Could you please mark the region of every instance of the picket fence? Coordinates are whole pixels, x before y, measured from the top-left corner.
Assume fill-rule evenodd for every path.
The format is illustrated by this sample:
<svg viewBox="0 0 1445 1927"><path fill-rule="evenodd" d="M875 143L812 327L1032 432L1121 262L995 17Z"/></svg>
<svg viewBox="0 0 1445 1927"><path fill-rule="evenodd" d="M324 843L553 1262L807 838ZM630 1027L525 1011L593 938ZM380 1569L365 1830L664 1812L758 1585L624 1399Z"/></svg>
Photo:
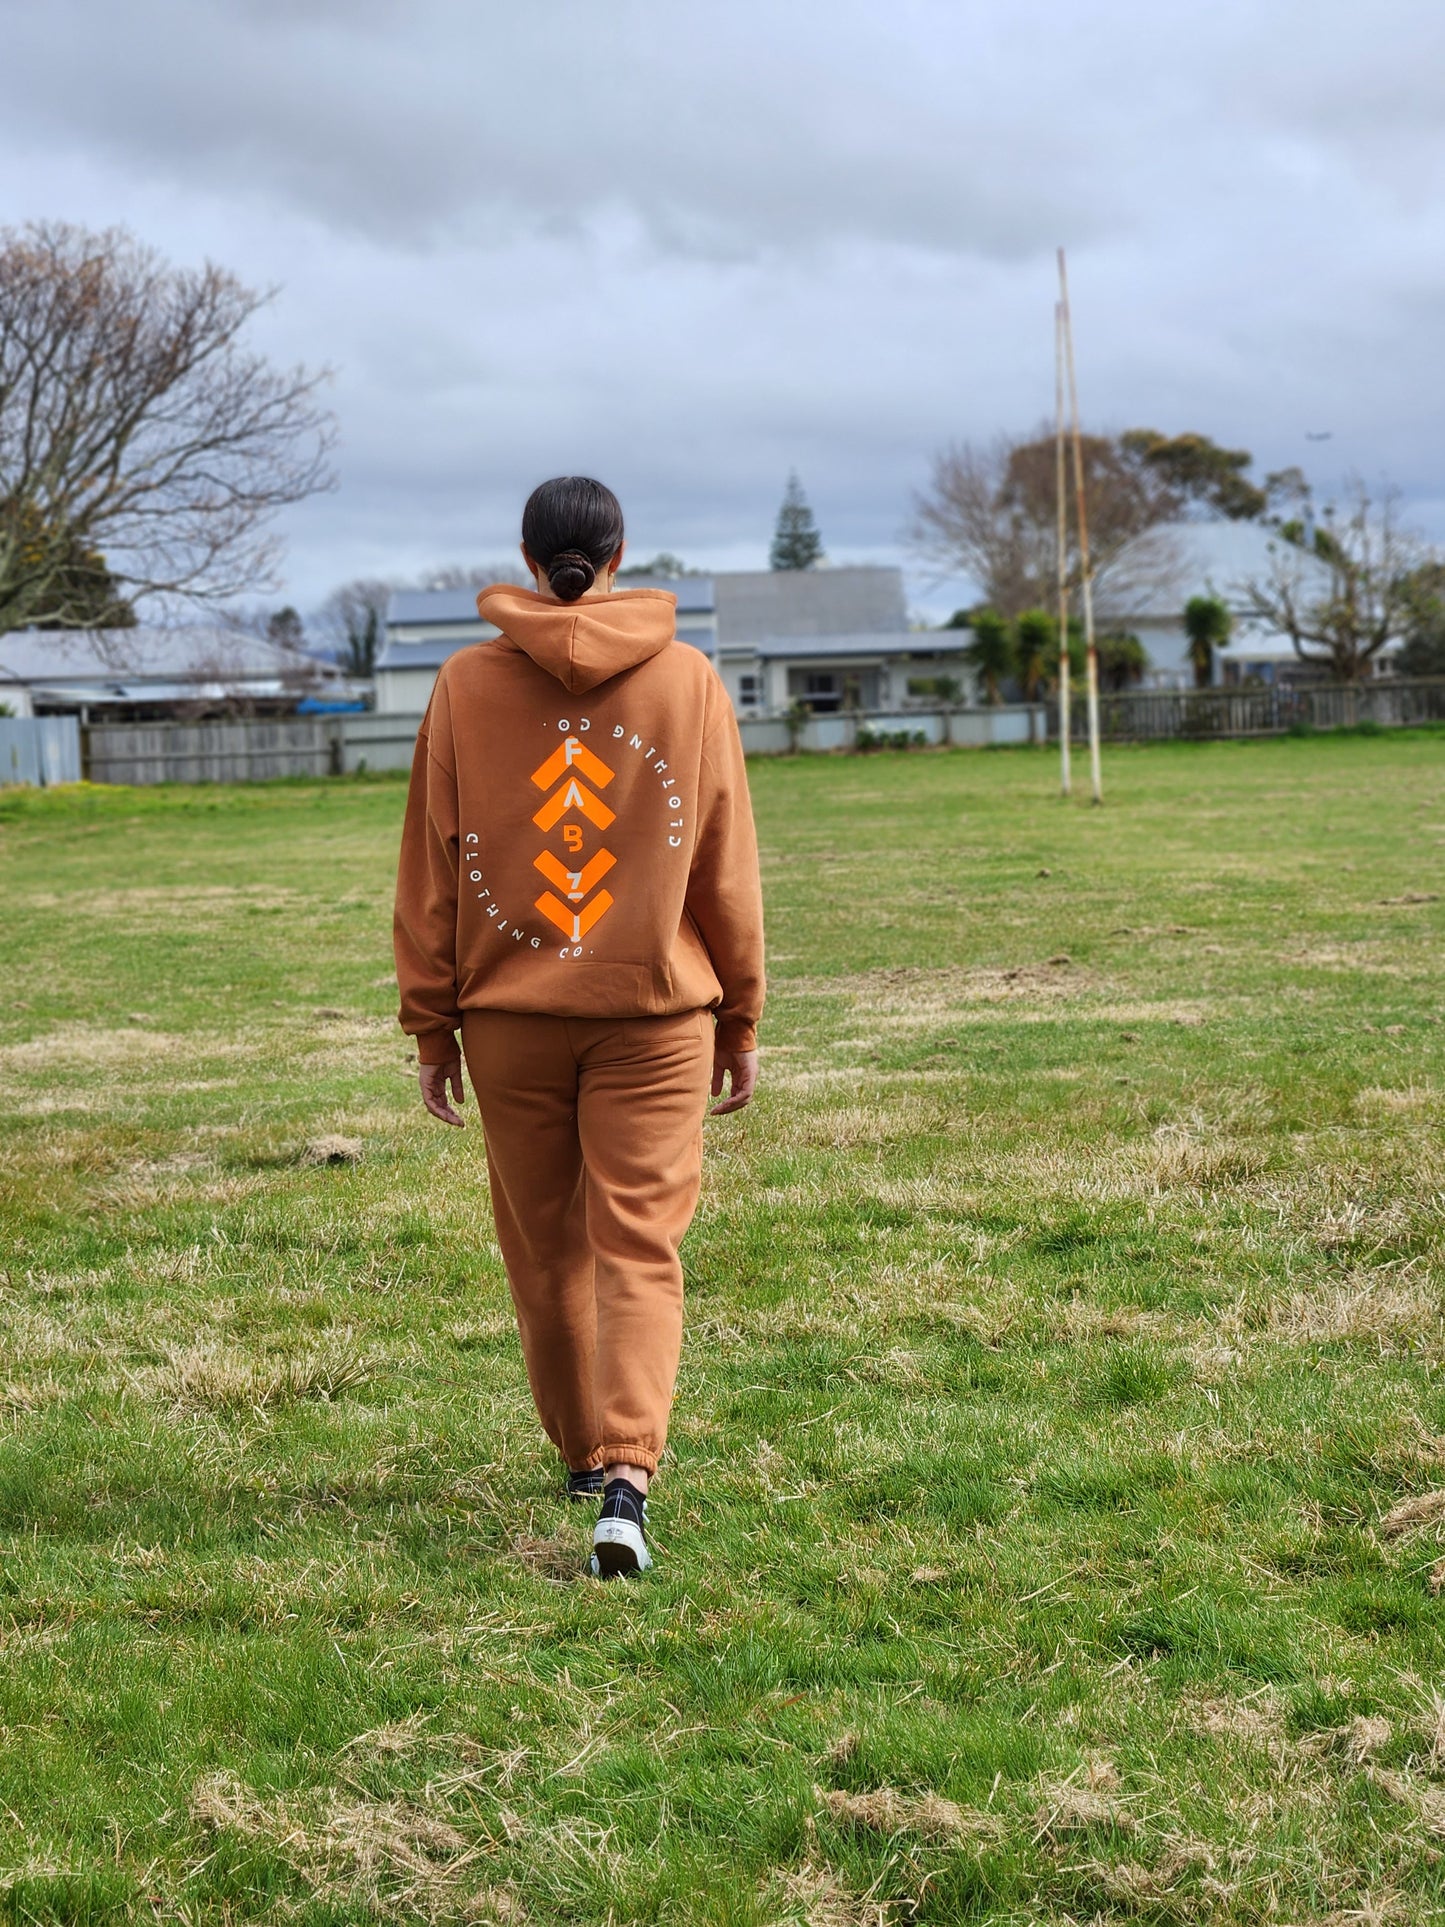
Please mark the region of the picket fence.
<svg viewBox="0 0 1445 1927"><path fill-rule="evenodd" d="M1254 688L1216 688L1194 691L1132 691L1100 697L1100 738L1111 741L1234 738L1280 734L1302 727L1325 730L1366 725L1397 727L1445 720L1445 677L1424 679L1391 678L1349 685L1273 685ZM1077 697L1071 707L1071 739L1083 741L1088 733L1084 700ZM1057 709L1050 707L1050 734L1058 736Z"/></svg>

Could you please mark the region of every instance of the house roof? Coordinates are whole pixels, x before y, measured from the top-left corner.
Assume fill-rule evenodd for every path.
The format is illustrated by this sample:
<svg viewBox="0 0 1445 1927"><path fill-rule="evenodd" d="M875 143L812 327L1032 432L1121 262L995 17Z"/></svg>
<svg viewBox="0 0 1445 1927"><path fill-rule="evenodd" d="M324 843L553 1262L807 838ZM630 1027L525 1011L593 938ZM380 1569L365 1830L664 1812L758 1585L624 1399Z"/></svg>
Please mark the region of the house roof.
<svg viewBox="0 0 1445 1927"><path fill-rule="evenodd" d="M417 626L434 623L441 624L469 623L483 627L476 608L477 589L445 589L441 590L394 590L390 598L385 618L387 626Z"/></svg>
<svg viewBox="0 0 1445 1927"><path fill-rule="evenodd" d="M406 670L436 670L454 654L492 638L497 632L491 631L485 637L443 636L417 641L388 638L377 656L375 667L378 672ZM711 656L713 640L710 633L689 632L684 625L679 625L679 640Z"/></svg>
<svg viewBox="0 0 1445 1927"><path fill-rule="evenodd" d="M1131 541L1100 576L1095 594L1101 615L1110 620L1181 620L1185 604L1196 595L1216 595L1239 613L1246 607L1245 585L1251 578L1265 580L1281 563L1297 576L1307 593L1327 594L1330 574L1324 562L1286 542L1273 528L1256 521L1215 520L1166 522Z"/></svg>
<svg viewBox="0 0 1445 1927"><path fill-rule="evenodd" d="M478 641L490 639L496 632L489 630L487 636L440 636L418 641L407 641L388 636L376 658L375 667L378 672L411 669L437 669L452 655L464 649L476 646Z"/></svg>
<svg viewBox="0 0 1445 1927"><path fill-rule="evenodd" d="M444 590L395 590L387 607L386 624L387 628L467 624L486 636L497 633L494 626L483 622L476 608L477 589ZM648 575L618 578L620 589L663 589L677 596L678 615L712 614L715 599L711 577L664 577Z"/></svg>
<svg viewBox="0 0 1445 1927"><path fill-rule="evenodd" d="M907 628L902 572L898 567L868 566L719 573L714 577L719 641L724 646L781 637L897 634Z"/></svg>
<svg viewBox="0 0 1445 1927"><path fill-rule="evenodd" d="M258 681L339 680L338 666L252 635L215 624L167 627L146 625L110 630L15 630L0 635L0 682L44 683L48 687L78 683L143 685L147 688L181 682L254 683Z"/></svg>

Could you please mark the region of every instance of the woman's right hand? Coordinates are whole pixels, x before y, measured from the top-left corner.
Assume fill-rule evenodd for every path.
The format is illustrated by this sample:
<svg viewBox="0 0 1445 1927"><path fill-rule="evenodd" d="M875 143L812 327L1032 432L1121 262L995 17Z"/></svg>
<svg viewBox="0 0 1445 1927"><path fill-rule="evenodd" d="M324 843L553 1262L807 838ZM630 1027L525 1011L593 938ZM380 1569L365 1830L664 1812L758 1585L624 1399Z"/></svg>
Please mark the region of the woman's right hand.
<svg viewBox="0 0 1445 1927"><path fill-rule="evenodd" d="M429 1113L446 1123L464 1128L464 1120L447 1101L446 1093L449 1082L457 1105L463 1104L462 1061L459 1057L440 1064L421 1064L419 1068L419 1081L423 1102Z"/></svg>

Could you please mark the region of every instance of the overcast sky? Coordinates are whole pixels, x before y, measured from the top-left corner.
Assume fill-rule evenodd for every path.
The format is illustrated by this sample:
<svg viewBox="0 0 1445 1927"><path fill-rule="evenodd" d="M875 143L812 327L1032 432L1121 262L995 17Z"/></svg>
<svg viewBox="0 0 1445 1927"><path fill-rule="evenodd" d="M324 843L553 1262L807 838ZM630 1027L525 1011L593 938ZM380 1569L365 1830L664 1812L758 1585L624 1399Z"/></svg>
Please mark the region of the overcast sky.
<svg viewBox="0 0 1445 1927"><path fill-rule="evenodd" d="M1350 468L1405 488L1418 526L1445 540L1445 9L1440 0L1092 0L607 0L0 0L7 88L0 126L0 222L46 217L128 227L179 262L210 257L281 293L256 332L278 359L331 364L341 437L338 490L288 515L287 596L309 608L340 580L512 555L526 491L553 472L597 473L622 495L635 557L668 547L695 565L762 567L788 468L798 468L832 560L899 560L909 498L941 442L1030 427L1051 410L1054 247L1068 246L1084 414L1091 426L1196 429L1254 451L1259 471L1299 462L1326 491ZM909 566L913 605L945 612L958 589Z"/></svg>

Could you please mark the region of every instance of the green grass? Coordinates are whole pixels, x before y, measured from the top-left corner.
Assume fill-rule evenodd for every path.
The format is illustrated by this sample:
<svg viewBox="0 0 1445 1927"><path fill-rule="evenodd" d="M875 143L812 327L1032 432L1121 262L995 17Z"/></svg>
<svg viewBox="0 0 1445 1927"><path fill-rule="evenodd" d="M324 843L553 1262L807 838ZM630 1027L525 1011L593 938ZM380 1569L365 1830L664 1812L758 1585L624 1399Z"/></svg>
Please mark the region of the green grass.
<svg viewBox="0 0 1445 1927"><path fill-rule="evenodd" d="M399 1921L841 1927L887 1922L1416 1922L1445 1917L1445 1495L1445 1044L1440 1016L1445 737L1395 734L1111 752L1105 810L1059 803L1043 754L892 754L755 763L772 955L762 1088L749 1113L712 1125L705 1198L685 1250L691 1306L669 1456L654 1495L656 1574L607 1588L581 1576L588 1517L555 1498L557 1466L531 1412L489 1221L480 1136L426 1118L394 1013L388 916L404 789L384 779L247 788L0 792L0 1184L0 1919L31 1922ZM305 1163L305 1147L330 1133L360 1141L356 1163Z"/></svg>

